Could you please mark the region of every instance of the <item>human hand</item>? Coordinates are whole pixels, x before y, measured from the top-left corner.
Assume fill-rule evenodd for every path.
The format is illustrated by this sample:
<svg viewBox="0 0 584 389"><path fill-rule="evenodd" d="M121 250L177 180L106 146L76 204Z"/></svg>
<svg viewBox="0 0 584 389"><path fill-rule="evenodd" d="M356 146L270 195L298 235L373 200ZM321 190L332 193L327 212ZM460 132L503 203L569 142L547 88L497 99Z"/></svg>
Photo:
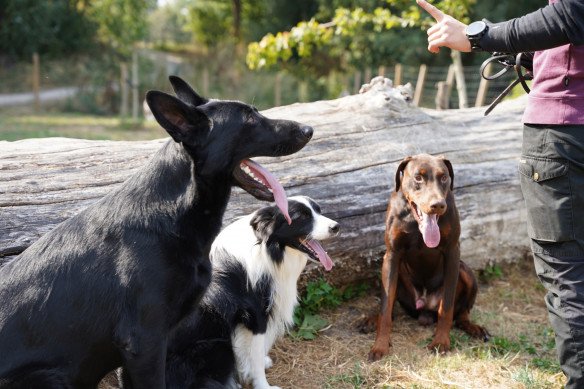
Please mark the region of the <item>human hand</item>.
<svg viewBox="0 0 584 389"><path fill-rule="evenodd" d="M466 35L465 29L467 25L459 21L451 16L444 13L434 6L423 0L416 0L417 4L429 13L435 19L437 23L427 30L428 38L428 50L433 53L438 53L441 47L446 47L463 52L471 52L471 45Z"/></svg>

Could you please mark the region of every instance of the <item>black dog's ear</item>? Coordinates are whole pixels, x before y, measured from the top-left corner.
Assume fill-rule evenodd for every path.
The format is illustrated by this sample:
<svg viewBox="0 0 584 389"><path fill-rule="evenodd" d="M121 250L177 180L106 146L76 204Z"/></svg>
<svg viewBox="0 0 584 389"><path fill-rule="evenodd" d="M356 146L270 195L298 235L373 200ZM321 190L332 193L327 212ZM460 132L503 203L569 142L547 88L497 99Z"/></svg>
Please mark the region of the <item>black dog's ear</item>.
<svg viewBox="0 0 584 389"><path fill-rule="evenodd" d="M250 221L250 224L255 234L259 241L267 241L274 231L276 226L276 218L279 212L277 207L273 206L268 206L270 207L265 207L257 211Z"/></svg>
<svg viewBox="0 0 584 389"><path fill-rule="evenodd" d="M441 157L448 170L451 180L450 189L453 190L453 185L454 177L453 168L451 162L443 157Z"/></svg>
<svg viewBox="0 0 584 389"><path fill-rule="evenodd" d="M395 191L398 192L401 186L401 177L406 166L412 159L412 156L408 156L402 160L397 169L395 176Z"/></svg>
<svg viewBox="0 0 584 389"><path fill-rule="evenodd" d="M195 92L189 84L179 77L170 75L169 80L178 98L184 102L194 106L199 106L204 104L208 102L208 99L202 97Z"/></svg>
<svg viewBox="0 0 584 389"><path fill-rule="evenodd" d="M200 110L194 107L188 105L175 97L159 91L148 91L146 95L146 101L154 116L158 122L170 135L176 142L183 142L190 145L195 145L201 143L203 139L207 136L212 126L212 121Z"/></svg>

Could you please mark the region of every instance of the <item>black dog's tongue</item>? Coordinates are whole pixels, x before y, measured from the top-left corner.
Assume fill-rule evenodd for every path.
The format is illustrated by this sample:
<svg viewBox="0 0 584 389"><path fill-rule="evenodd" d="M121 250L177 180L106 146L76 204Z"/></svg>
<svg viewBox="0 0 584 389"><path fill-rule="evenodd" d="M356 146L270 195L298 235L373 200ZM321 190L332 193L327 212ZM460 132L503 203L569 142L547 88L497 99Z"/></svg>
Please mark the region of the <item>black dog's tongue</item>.
<svg viewBox="0 0 584 389"><path fill-rule="evenodd" d="M240 163L250 169L255 176L261 180L263 184L272 190L275 202L288 222L288 225L292 223L291 219L288 212L288 200L284 188L273 174L259 164L249 159L245 159Z"/></svg>

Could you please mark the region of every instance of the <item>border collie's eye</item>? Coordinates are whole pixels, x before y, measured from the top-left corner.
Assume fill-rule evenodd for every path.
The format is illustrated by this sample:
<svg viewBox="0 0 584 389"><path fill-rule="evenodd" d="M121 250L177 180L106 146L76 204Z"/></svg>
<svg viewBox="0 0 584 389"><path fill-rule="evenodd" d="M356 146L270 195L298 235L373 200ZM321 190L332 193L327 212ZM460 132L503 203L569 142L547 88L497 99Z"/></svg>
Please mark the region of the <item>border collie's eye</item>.
<svg viewBox="0 0 584 389"><path fill-rule="evenodd" d="M441 178L441 182L444 183L446 183L448 179L448 176L447 175L443 175Z"/></svg>
<svg viewBox="0 0 584 389"><path fill-rule="evenodd" d="M417 173L414 177L414 180L419 183L423 182L423 178L422 175L418 174Z"/></svg>
<svg viewBox="0 0 584 389"><path fill-rule="evenodd" d="M311 211L307 209L302 209L300 212L301 217L306 218L310 218L312 215Z"/></svg>

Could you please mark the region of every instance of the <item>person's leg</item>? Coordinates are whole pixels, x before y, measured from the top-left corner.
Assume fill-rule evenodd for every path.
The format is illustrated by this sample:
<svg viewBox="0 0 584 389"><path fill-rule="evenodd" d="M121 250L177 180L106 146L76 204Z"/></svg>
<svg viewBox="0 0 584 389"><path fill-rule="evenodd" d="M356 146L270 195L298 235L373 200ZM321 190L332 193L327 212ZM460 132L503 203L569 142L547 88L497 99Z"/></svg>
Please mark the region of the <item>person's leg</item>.
<svg viewBox="0 0 584 389"><path fill-rule="evenodd" d="M524 131L522 154L519 165L522 190L527 208L528 232L531 239L536 272L548 292L546 298L550 322L556 334L556 347L562 368L568 378L567 388L584 388L584 126L555 126L551 127L525 126Z"/></svg>

